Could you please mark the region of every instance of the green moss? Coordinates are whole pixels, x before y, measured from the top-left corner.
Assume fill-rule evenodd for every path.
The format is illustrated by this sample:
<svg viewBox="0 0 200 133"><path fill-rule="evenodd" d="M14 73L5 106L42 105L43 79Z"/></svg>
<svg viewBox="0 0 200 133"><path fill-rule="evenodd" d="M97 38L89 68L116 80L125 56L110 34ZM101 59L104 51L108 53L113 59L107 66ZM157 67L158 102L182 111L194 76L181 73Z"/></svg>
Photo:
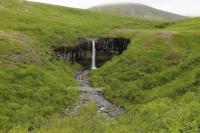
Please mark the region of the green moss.
<svg viewBox="0 0 200 133"><path fill-rule="evenodd" d="M99 69L90 73L91 83L97 87L105 87L104 92L106 98L117 104L125 107L128 111L126 115L122 116L122 119L130 122L127 128L133 130L138 128L145 132L147 131L158 132L184 132L188 131L193 132L199 131L199 114L200 104L197 102L199 98L199 80L198 75L200 71L199 67L200 59L199 52L200 48L198 44L200 43L199 39L200 35L199 33L188 33L184 32L176 33L164 32L166 33L153 33L140 36L137 36L138 39L132 42L127 51L124 52L121 56L114 58ZM191 95L195 97L188 101L188 100Z"/></svg>
<svg viewBox="0 0 200 133"><path fill-rule="evenodd" d="M199 87L199 75L200 71L199 67L200 59L199 53L200 35L198 28L200 22L198 18L190 19L172 23L166 23L130 17L104 14L91 11L28 2L24 1L8 0L0 0L0 7L0 70L0 128L7 131L16 125L20 125L10 131L17 132L26 132L28 129L43 132L47 131L52 132L76 132L82 130L85 132L141 132L198 132L200 123ZM72 46L77 39L87 37L97 37L102 35L117 36L123 36L131 39L131 43L126 51L122 55L115 57L110 61L104 64L101 68L90 73L90 79L93 86L104 87L104 96L114 103L124 106L127 111L117 120L106 118L97 113L96 107L92 106L87 107L80 111L76 117L63 119L57 118L51 118L44 126L39 129L42 121L60 110L76 101L78 94L77 90L73 89L76 84L73 78L73 72L80 67L76 64L72 64L52 59L53 52L52 47L67 46Z"/></svg>
<svg viewBox="0 0 200 133"><path fill-rule="evenodd" d="M3 116L1 119L0 127L8 129L14 125L12 124L17 124L21 123L22 124L26 123L27 126L33 127L39 124L42 117L46 117L56 112L60 109L67 105L72 104L76 100L77 96L77 91L73 89L73 86L77 86L73 79L72 73L66 67L66 66L70 67L65 63L56 63L54 64L50 64L47 66L25 65L18 66L6 68L2 68L0 75L1 76L0 83L1 103L0 105L1 111L0 115Z"/></svg>

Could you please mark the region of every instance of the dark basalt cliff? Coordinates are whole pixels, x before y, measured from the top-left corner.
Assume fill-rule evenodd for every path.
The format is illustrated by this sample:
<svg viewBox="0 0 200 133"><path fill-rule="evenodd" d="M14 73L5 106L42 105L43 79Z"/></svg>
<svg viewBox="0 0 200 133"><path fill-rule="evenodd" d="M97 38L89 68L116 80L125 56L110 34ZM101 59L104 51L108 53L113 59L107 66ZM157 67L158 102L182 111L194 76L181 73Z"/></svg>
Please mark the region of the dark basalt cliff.
<svg viewBox="0 0 200 133"><path fill-rule="evenodd" d="M105 62L111 59L114 55L118 55L122 54L123 51L127 49L128 45L130 42L130 40L125 38L111 38L107 37L109 38L88 39L80 39L75 47L63 47L57 48L54 50L57 57L64 60L69 61L77 62L81 64L86 67L90 67L91 63L92 47L92 40L95 40L96 48L96 62L97 66L100 66Z"/></svg>

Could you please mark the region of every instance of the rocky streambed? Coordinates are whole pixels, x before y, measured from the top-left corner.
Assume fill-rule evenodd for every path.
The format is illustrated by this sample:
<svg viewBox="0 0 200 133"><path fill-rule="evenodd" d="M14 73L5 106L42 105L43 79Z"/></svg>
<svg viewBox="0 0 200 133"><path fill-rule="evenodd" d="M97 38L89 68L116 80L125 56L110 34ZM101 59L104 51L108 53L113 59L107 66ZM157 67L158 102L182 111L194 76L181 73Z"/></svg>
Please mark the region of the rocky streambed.
<svg viewBox="0 0 200 133"><path fill-rule="evenodd" d="M73 114L83 105L89 103L93 103L97 105L99 109L99 113L100 112L106 115L111 117L116 118L124 111L124 109L111 103L105 99L99 90L95 88L91 87L87 77L88 72L87 70L85 71L81 71L76 73L75 78L79 85L80 95L80 101L73 105L67 108L67 113L72 114Z"/></svg>

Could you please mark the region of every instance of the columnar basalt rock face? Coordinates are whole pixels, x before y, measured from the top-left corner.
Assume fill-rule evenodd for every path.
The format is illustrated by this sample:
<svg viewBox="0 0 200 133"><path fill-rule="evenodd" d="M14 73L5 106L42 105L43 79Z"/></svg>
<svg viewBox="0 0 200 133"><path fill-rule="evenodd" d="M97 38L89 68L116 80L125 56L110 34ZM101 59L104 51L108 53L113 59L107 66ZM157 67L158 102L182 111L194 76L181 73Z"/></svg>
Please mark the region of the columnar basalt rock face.
<svg viewBox="0 0 200 133"><path fill-rule="evenodd" d="M61 59L68 61L74 61L79 63L86 67L90 67L91 63L92 51L92 43L91 39L80 39L77 44L73 47L68 48L66 47L62 47L55 49L55 55ZM111 38L107 37L109 38L101 38L95 39L96 49L96 62L97 66L100 66L105 62L111 59L114 55L118 55L122 54L123 51L127 49L128 45L130 42L130 40L125 38Z"/></svg>

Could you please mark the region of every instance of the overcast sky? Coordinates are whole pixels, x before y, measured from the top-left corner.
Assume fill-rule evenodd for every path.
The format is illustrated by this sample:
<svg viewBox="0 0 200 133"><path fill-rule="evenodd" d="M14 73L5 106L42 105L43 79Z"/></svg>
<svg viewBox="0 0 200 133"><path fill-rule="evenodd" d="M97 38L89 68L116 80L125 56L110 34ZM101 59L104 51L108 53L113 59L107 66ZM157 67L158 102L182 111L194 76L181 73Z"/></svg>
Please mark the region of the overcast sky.
<svg viewBox="0 0 200 133"><path fill-rule="evenodd" d="M48 3L53 4L65 6L79 8L83 8L85 9L89 7L101 4L111 3L124 2L128 2L145 4L156 8L178 14L189 16L200 16L200 0L29 0L31 1Z"/></svg>

